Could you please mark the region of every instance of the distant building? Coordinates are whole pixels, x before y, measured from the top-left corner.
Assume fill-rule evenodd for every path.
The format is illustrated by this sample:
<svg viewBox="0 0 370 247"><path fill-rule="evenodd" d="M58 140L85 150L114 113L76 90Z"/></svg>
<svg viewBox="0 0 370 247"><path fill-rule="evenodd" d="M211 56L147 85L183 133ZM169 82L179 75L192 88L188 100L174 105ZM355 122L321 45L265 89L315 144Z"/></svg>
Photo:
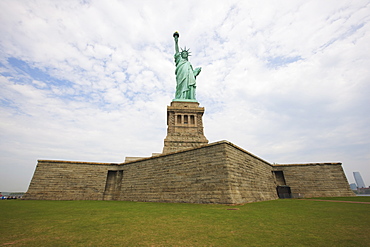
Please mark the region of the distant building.
<svg viewBox="0 0 370 247"><path fill-rule="evenodd" d="M357 186L357 188L364 188L366 187L364 182L362 178L360 173L358 172L353 172L354 178L356 182Z"/></svg>
<svg viewBox="0 0 370 247"><path fill-rule="evenodd" d="M357 190L357 186L356 183L352 183L351 182L350 187L352 190Z"/></svg>

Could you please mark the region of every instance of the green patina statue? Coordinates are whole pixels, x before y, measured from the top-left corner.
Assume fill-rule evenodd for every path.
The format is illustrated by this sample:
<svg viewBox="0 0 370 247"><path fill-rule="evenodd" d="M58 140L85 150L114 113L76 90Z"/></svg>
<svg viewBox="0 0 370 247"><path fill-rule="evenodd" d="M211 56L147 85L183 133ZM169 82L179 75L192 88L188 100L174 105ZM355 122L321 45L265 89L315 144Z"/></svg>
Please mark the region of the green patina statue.
<svg viewBox="0 0 370 247"><path fill-rule="evenodd" d="M201 70L201 67L194 69L188 60L188 58L190 55L189 49L183 48L180 53L178 43L179 33L175 32L173 35L175 42L175 52L174 59L175 57L176 70L175 70L177 86L176 87L176 93L174 101L192 101L196 102L195 94L196 84L196 78L199 74Z"/></svg>

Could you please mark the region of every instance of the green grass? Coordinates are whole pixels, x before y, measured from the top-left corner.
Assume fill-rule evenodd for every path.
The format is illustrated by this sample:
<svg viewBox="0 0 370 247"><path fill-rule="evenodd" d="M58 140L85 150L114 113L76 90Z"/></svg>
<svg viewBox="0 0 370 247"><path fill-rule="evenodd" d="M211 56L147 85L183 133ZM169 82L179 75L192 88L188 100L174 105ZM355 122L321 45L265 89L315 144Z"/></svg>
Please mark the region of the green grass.
<svg viewBox="0 0 370 247"><path fill-rule="evenodd" d="M366 202L370 202L370 196L357 196L353 197L328 197L316 198L312 198L310 199L321 200L328 200L345 201L349 201Z"/></svg>
<svg viewBox="0 0 370 247"><path fill-rule="evenodd" d="M370 225L370 204L361 204L286 199L233 206L220 205L129 202L105 201L34 201L8 200L0 201L0 208L1 220L0 227L1 239L0 246L369 246L370 236L367 232Z"/></svg>

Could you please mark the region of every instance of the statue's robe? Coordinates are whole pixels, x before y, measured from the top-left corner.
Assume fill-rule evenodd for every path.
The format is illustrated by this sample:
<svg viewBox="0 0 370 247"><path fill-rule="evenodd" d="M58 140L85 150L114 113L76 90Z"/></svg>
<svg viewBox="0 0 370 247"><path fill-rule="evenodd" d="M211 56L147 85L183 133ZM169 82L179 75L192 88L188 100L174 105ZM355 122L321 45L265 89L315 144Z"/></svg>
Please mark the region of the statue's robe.
<svg viewBox="0 0 370 247"><path fill-rule="evenodd" d="M199 75L200 69L193 70L192 66L189 61L181 57L181 53L177 53L174 55L176 67L175 73L176 75L176 81L177 83L175 99L190 99L195 100L196 77L198 73Z"/></svg>

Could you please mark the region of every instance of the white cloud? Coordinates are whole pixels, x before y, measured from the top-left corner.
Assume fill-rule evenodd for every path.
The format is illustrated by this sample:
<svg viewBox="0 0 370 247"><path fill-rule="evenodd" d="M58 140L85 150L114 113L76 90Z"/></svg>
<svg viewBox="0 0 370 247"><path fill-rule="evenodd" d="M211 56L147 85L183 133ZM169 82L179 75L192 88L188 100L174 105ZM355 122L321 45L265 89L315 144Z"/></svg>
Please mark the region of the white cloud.
<svg viewBox="0 0 370 247"><path fill-rule="evenodd" d="M180 47L190 47L193 56L189 59L194 67L203 67L197 81L197 99L206 109L204 120L206 136L211 142L226 139L269 161L278 163L322 161L342 161L348 177L353 182L352 171L360 171L366 183L370 184L368 112L370 85L369 60L370 14L368 1L232 1L189 1L181 3L164 1L117 1L107 3L100 1L66 1L55 3L51 1L2 1L0 20L0 74L0 133L1 171L0 190L26 190L38 158L119 162L126 156L142 156L162 151L166 128L166 107L174 97L175 85L172 32L180 31Z"/></svg>

